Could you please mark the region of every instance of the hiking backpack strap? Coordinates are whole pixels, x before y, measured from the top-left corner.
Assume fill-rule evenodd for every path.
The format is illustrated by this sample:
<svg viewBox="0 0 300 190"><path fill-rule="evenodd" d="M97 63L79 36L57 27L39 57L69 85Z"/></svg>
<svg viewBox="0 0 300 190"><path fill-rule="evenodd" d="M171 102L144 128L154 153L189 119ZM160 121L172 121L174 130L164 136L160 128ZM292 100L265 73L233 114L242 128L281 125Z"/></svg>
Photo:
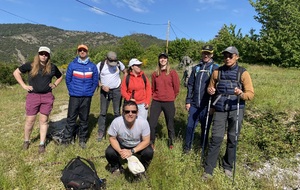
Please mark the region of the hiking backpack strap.
<svg viewBox="0 0 300 190"><path fill-rule="evenodd" d="M145 86L146 89L147 81L145 74L143 72L142 76ZM128 88L130 76L130 75L129 73L126 77L126 87Z"/></svg>

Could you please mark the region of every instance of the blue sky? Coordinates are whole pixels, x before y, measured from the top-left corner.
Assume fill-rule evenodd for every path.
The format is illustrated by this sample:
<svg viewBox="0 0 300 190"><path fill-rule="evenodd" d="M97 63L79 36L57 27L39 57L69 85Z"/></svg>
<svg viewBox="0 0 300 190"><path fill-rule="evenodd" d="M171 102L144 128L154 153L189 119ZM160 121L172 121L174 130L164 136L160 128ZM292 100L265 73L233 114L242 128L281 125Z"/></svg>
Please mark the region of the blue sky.
<svg viewBox="0 0 300 190"><path fill-rule="evenodd" d="M42 24L55 27L66 30L86 31L95 32L105 32L120 37L136 33L142 33L154 36L160 39L165 39L172 40L179 38L193 39L197 41L207 41L213 39L224 24L228 25L232 24L236 25L237 30L241 28L244 35L249 33L250 29L255 29L257 34L262 26L253 18L256 13L254 9L247 0L47 0L0 0L0 23L25 23ZM167 26L170 21L170 27Z"/></svg>

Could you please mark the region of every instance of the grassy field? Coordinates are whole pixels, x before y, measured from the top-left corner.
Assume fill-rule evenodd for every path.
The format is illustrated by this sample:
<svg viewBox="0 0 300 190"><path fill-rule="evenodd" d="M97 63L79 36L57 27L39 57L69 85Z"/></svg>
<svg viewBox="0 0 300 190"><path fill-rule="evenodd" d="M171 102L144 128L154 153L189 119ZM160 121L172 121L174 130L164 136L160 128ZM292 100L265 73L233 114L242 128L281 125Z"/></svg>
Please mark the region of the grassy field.
<svg viewBox="0 0 300 190"><path fill-rule="evenodd" d="M65 189L60 181L61 171L71 158L79 156L93 160L100 178L107 178L107 189L117 190L122 189L145 189L161 190L176 189L180 190L219 189L281 189L288 184L293 184L292 177L286 176L287 180L278 182L274 181L275 173L270 176L256 176L252 174L266 160L262 159L264 152L256 146L256 142L249 146L249 141L256 141L260 135L254 129L258 123L254 118L269 117L264 113L285 113L286 117L280 117L279 125L285 126L287 122L292 122L299 118L299 111L300 103L299 98L300 90L299 83L300 70L284 69L275 67L244 65L251 74L255 90L255 99L247 104L247 112L241 136L244 137L239 144L235 184L223 174L222 169L216 168L213 180L206 182L201 179L203 172L201 165L199 141L200 127L197 127L195 137L193 152L188 155L182 155L182 146L188 113L184 110L186 90L183 86L176 101L176 110L175 123L177 139L173 150L169 150L167 146L167 132L163 116L159 118L158 135L154 157L148 171L148 179L137 183L131 183L130 178L126 175L116 177L111 175L105 168L107 163L104 152L109 143L107 138L100 143L96 141L97 127L97 121L99 113L99 92L96 92L93 98L90 116L90 136L85 150L81 149L77 143L66 148L57 145L51 140L47 146L45 154L38 155L39 134L38 123L35 127L31 139L31 145L28 151L22 151L24 120L25 122L25 111L24 106L26 92L18 85L0 89L0 122L1 126L0 141L0 189L19 189L26 190L37 189L41 190L56 189ZM54 108L50 120L61 114L66 116L65 108L68 103L68 94L64 81L53 91L56 98ZM299 165L299 160L288 164L281 164L286 168L292 168ZM294 124L295 129L299 136L299 124ZM286 163L284 158L280 158L277 163ZM111 109L107 117L111 120L112 116ZM180 78L183 71L179 71ZM296 149L294 155L300 151Z"/></svg>

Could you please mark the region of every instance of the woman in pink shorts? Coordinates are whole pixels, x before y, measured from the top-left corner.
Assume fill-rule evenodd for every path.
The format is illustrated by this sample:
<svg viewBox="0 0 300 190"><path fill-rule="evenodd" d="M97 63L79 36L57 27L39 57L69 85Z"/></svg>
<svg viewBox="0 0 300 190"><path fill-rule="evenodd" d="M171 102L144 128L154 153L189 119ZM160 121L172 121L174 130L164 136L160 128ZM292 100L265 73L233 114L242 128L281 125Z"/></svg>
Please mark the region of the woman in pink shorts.
<svg viewBox="0 0 300 190"><path fill-rule="evenodd" d="M22 88L28 92L26 99L26 117L24 133L24 140L23 149L26 150L29 148L30 142L30 138L36 118L37 114L40 113L39 117L40 133L40 142L38 152L43 154L45 151L45 144L46 136L48 128L48 118L51 112L53 106L54 98L52 90L57 87L62 80L63 79L62 74L56 66L50 62L50 48L43 46L41 46L38 51L38 54L34 58L33 63L29 62L24 64L18 68L13 72L14 77L22 87ZM23 80L21 74L25 74L23 73L28 73L28 85ZM56 81L52 82L52 77L56 77Z"/></svg>

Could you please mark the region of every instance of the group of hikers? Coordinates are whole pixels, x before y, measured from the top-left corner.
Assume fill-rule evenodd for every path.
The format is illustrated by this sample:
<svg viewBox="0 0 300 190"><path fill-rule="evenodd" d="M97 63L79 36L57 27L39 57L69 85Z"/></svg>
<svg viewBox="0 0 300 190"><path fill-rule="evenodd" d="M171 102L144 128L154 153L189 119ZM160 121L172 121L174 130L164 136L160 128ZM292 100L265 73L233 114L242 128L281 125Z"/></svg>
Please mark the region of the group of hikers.
<svg viewBox="0 0 300 190"><path fill-rule="evenodd" d="M104 59L96 65L90 59L88 55L89 48L83 44L77 46L77 56L69 64L65 76L65 80L69 95L67 121L62 142L66 146L72 143L75 131L78 136L79 146L85 150L88 136L88 124L91 102L96 89L100 88L100 112L98 122L97 141L101 142L107 133L110 144L105 151L105 155L110 167L110 173L119 174L124 171L121 161L123 159L129 159L132 155L136 155L146 171L149 166L155 151L156 128L160 115L163 111L168 132L168 146L170 150L174 148L175 134L174 126L175 108L175 101L180 89L180 81L176 70L171 68L168 55L164 52L159 54L156 69L151 73L151 81L141 69L143 63L136 58L130 59L127 70L123 63L119 61L115 52L109 51ZM191 73L187 82L186 109L188 113L188 118L183 149L183 154L189 154L192 149L195 129L199 122L201 126L201 134L200 139L204 164L203 180L211 178L218 158L226 130L227 132L227 144L222 166L226 175L231 177L234 166L238 137L241 129L246 100L251 100L254 96L254 91L250 75L244 68L238 65L239 53L235 46L230 46L223 51L224 65L220 66L213 61L213 55L214 51L212 45L204 45L201 50L202 57L199 63L192 67ZM53 107L54 98L52 91L61 83L63 76L55 64L51 64L51 52L49 48L41 45L33 61L22 65L14 71L13 75L21 86L28 92L26 98L26 118L24 130L24 138L23 149L27 150L30 146L30 138L37 115L39 112L40 141L38 152L43 154L46 150L46 138L49 116ZM110 124L106 129L106 118L109 105L112 100L114 119ZM21 74L28 73L28 83L24 83ZM210 141L208 140L211 122L213 123ZM123 79L121 79L121 73L123 73Z"/></svg>

